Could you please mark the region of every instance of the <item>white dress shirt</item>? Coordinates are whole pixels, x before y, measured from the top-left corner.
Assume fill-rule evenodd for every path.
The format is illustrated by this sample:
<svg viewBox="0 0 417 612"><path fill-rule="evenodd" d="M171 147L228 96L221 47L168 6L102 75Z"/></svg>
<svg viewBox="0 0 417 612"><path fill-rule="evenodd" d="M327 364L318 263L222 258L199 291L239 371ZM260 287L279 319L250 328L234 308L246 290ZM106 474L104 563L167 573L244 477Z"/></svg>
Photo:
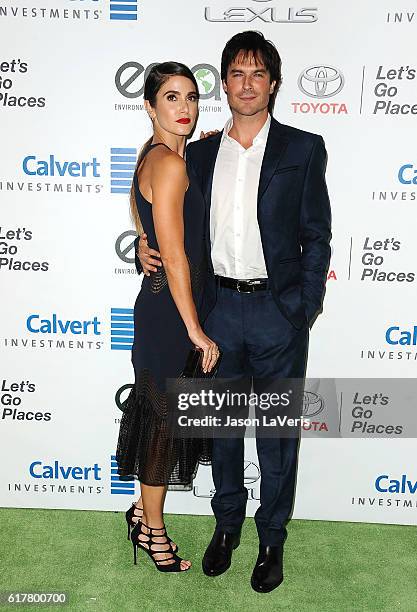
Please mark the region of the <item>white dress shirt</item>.
<svg viewBox="0 0 417 612"><path fill-rule="evenodd" d="M242 280L246 279L267 278L267 274L257 216L257 197L261 167L271 122L271 118L269 114L266 122L254 139L248 150L228 135L233 123L231 118L225 125L214 170L211 201L210 227L211 255L215 274Z"/></svg>

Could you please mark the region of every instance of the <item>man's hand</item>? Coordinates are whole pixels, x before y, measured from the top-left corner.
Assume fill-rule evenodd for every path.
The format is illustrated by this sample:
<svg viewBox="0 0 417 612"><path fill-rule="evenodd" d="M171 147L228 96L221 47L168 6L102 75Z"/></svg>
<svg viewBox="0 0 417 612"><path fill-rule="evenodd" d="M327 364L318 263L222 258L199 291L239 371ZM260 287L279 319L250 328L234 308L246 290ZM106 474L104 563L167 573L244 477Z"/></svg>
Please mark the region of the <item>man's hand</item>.
<svg viewBox="0 0 417 612"><path fill-rule="evenodd" d="M202 131L201 131L200 135L200 139L203 139L216 134L220 131L216 129L216 130L206 132Z"/></svg>
<svg viewBox="0 0 417 612"><path fill-rule="evenodd" d="M138 251L138 256L140 260L143 270L144 275L149 276L151 272L156 272L158 267L162 266L162 262L160 260L160 253L157 251L148 247L147 236L145 233L142 233L140 237Z"/></svg>

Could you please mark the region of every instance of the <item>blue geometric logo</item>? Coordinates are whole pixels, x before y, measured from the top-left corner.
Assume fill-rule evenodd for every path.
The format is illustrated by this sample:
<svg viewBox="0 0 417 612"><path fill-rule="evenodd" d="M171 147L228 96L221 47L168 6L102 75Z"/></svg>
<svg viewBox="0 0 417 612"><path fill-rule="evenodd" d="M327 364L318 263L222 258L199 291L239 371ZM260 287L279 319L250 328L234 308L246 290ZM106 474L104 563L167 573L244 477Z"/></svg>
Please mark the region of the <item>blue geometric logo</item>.
<svg viewBox="0 0 417 612"><path fill-rule="evenodd" d="M110 5L110 20L137 20L137 0L111 0Z"/></svg>
<svg viewBox="0 0 417 612"><path fill-rule="evenodd" d="M124 479L123 480L119 477L118 472L118 464L115 455L111 455L111 494L134 495L135 493L135 483L133 477Z"/></svg>
<svg viewBox="0 0 417 612"><path fill-rule="evenodd" d="M134 338L134 310L131 308L111 308L111 350L131 350Z"/></svg>
<svg viewBox="0 0 417 612"><path fill-rule="evenodd" d="M128 194L130 191L132 181L136 164L137 154L137 148L111 148L111 193L119 193Z"/></svg>

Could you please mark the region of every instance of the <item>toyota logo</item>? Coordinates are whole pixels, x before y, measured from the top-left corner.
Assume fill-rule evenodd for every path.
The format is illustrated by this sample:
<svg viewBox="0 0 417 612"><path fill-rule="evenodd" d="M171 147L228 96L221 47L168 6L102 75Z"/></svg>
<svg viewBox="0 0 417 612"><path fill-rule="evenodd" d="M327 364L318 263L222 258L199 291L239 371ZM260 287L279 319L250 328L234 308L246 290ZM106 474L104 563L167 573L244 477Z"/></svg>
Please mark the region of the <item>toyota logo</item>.
<svg viewBox="0 0 417 612"><path fill-rule="evenodd" d="M303 93L311 97L320 98L326 98L331 97L340 92L344 85L344 76L337 68L328 66L316 65L305 69L300 75L298 79L298 86Z"/></svg>
<svg viewBox="0 0 417 612"><path fill-rule="evenodd" d="M310 391L304 391L303 398L303 408L302 412L304 417L312 417L318 414L323 411L324 407L324 401L322 397L318 394L314 392Z"/></svg>

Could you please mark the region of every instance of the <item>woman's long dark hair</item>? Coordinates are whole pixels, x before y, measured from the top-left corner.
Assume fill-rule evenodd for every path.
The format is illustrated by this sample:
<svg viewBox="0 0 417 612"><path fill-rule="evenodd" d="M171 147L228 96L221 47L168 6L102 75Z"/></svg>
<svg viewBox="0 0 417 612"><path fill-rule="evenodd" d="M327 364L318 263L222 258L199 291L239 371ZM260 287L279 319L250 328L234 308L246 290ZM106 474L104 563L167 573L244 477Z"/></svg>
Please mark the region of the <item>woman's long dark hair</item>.
<svg viewBox="0 0 417 612"><path fill-rule="evenodd" d="M187 66L181 63L169 61L158 64L152 67L145 81L144 88L144 100L147 100L152 107L155 107L157 94L164 83L172 76L183 76L191 80L195 87L197 95L199 91L197 83L193 73ZM141 223L136 201L133 180L130 191L130 210L132 219L139 235L144 231ZM146 151L153 138L153 134L141 148L135 168L135 174L136 174Z"/></svg>

